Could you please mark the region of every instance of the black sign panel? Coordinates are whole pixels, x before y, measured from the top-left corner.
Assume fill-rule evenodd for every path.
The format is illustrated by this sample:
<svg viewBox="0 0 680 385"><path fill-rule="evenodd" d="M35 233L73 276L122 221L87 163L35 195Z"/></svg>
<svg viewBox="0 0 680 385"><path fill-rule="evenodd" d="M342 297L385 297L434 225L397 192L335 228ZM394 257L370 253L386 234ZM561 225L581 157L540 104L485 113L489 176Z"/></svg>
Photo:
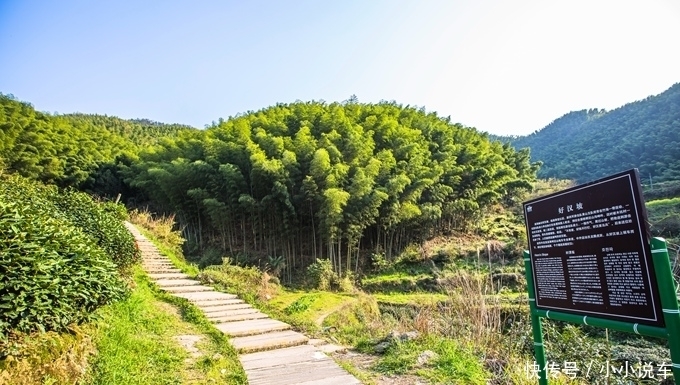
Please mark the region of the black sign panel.
<svg viewBox="0 0 680 385"><path fill-rule="evenodd" d="M523 203L529 242L537 309L554 310L634 323L663 326L663 320L649 243L646 211L641 196L641 189L637 169L592 182Z"/></svg>

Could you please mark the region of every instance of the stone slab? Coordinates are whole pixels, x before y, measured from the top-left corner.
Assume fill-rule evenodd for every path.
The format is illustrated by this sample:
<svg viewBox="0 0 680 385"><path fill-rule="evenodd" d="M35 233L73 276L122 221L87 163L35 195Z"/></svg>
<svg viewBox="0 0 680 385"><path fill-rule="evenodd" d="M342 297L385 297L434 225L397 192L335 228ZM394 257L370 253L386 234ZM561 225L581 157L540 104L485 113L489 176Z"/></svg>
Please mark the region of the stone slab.
<svg viewBox="0 0 680 385"><path fill-rule="evenodd" d="M239 358L246 372L249 384L253 385L278 384L291 385L296 384L326 384L330 385L361 384L358 380L339 367L333 360L310 345L303 345L294 347L241 355Z"/></svg>
<svg viewBox="0 0 680 385"><path fill-rule="evenodd" d="M149 273L148 275L151 279L155 280L172 279L186 279L190 278L187 274L181 273Z"/></svg>
<svg viewBox="0 0 680 385"><path fill-rule="evenodd" d="M201 301L231 300L230 299L234 300L238 299L236 295L212 291L213 292L193 293L185 293L177 294L178 298L179 297L185 298L192 302Z"/></svg>
<svg viewBox="0 0 680 385"><path fill-rule="evenodd" d="M176 268L169 268L149 267L144 267L144 269L147 273L154 274L176 273L181 273L181 270Z"/></svg>
<svg viewBox="0 0 680 385"><path fill-rule="evenodd" d="M271 319L261 319L257 320L253 320L239 321L216 324L215 327L219 330L228 335L233 337L248 336L272 332L277 331L281 331L290 329L290 325L280 321Z"/></svg>
<svg viewBox="0 0 680 385"><path fill-rule="evenodd" d="M204 312L205 316L209 318L215 318L223 316L239 315L242 314L259 313L258 309L251 307L246 308L230 309L228 310Z"/></svg>
<svg viewBox="0 0 680 385"><path fill-rule="evenodd" d="M247 304L242 300L235 298L237 299L207 300L197 300L191 301L194 305L202 309L202 310L209 307L218 306L240 306L243 308L251 305Z"/></svg>
<svg viewBox="0 0 680 385"><path fill-rule="evenodd" d="M187 279L160 279L155 281L156 284L162 287L183 286L189 286L200 285L200 282L195 280Z"/></svg>
<svg viewBox="0 0 680 385"><path fill-rule="evenodd" d="M307 342L308 338L300 333L290 330L276 332L244 337L237 337L230 340L235 349L243 353L255 352L288 347L304 344Z"/></svg>
<svg viewBox="0 0 680 385"><path fill-rule="evenodd" d="M195 285L193 286L169 286L161 287L161 289L169 293L176 294L181 293L185 294L188 293L211 292L215 290L209 286Z"/></svg>
<svg viewBox="0 0 680 385"><path fill-rule="evenodd" d="M249 313L239 314L227 315L216 317L207 317L210 321L216 324L222 323L242 321L249 320L268 319L269 317L268 315L260 312L256 312L254 313Z"/></svg>
<svg viewBox="0 0 680 385"><path fill-rule="evenodd" d="M228 300L224 301L205 301L201 304L197 303L193 303L197 306L207 315L209 315L214 312L228 311L237 310L248 310L257 311L252 306L246 303L241 300Z"/></svg>

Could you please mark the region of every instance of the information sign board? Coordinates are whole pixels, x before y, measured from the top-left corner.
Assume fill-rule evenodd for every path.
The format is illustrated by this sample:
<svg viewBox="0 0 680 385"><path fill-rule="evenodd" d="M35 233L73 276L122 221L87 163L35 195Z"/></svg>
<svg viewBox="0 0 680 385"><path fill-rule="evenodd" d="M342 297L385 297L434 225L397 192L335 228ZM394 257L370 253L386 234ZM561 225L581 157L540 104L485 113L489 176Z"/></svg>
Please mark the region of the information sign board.
<svg viewBox="0 0 680 385"><path fill-rule="evenodd" d="M638 173L636 169L525 202L523 206L529 241L536 308L663 327L664 323L650 249L645 207L642 198Z"/></svg>

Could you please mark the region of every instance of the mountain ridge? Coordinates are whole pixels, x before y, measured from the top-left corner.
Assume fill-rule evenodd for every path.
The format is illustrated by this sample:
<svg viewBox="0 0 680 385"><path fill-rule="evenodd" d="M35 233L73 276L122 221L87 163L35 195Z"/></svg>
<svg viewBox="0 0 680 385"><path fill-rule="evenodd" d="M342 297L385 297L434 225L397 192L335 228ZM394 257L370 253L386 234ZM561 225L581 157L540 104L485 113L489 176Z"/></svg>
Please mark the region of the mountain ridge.
<svg viewBox="0 0 680 385"><path fill-rule="evenodd" d="M544 178L574 179L578 182L585 182L627 169L638 168L642 175L652 177L655 182L680 179L680 83L676 83L664 92L635 101L609 111L595 108L569 112L556 119L545 127L525 136L500 136L490 135L490 138L508 143L517 149L530 148L532 160L544 163L537 176Z"/></svg>

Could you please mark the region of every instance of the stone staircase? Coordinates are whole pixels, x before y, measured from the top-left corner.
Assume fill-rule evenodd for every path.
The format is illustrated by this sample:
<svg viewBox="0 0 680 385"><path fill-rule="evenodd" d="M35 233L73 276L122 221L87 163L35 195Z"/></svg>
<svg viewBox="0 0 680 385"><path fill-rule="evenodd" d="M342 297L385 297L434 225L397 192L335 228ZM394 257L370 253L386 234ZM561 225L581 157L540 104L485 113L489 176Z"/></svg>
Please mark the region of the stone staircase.
<svg viewBox="0 0 680 385"><path fill-rule="evenodd" d="M257 385L272 384L327 385L343 385L360 384L361 382L341 368L325 354L341 348L335 345L328 344L323 340L311 340L303 334L293 331L288 324L271 318L243 301L235 295L215 291L212 287L203 285L177 269L168 258L160 254L156 247L132 225L126 222L126 226L134 236L142 253L142 266L152 280L163 290L175 296L186 299L201 310L217 329L228 335L231 343L239 354L239 358L247 375L250 384Z"/></svg>

